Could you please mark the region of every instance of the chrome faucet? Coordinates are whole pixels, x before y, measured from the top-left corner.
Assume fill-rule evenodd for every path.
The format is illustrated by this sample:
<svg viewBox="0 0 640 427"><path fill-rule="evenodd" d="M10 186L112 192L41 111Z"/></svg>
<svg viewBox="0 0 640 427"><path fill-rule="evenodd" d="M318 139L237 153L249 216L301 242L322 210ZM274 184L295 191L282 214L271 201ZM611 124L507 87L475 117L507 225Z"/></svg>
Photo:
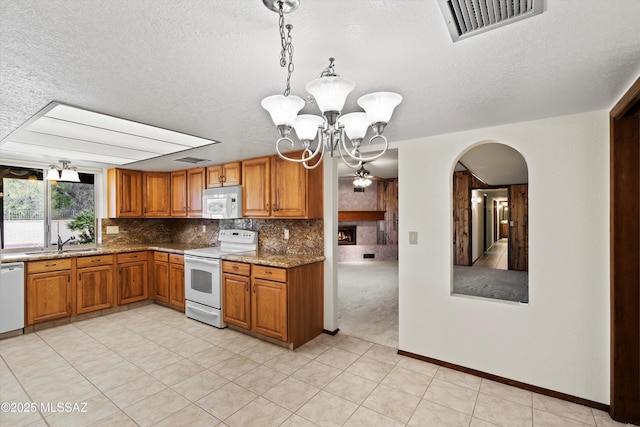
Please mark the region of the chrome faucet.
<svg viewBox="0 0 640 427"><path fill-rule="evenodd" d="M62 252L63 246L67 243L72 240L75 240L76 238L75 236L71 236L70 238L63 242L60 235L58 235L57 246L57 250L60 252Z"/></svg>

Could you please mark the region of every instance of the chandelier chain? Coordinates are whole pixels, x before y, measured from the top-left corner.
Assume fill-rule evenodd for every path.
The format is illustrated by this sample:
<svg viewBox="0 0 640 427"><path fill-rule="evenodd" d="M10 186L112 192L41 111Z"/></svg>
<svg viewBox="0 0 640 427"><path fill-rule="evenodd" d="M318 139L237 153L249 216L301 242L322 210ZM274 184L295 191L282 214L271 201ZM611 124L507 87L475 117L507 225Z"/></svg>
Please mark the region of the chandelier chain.
<svg viewBox="0 0 640 427"><path fill-rule="evenodd" d="M287 74L286 87L283 94L286 98L290 93L290 84L291 76L294 70L293 55L293 48L291 32L293 26L289 24L285 25L284 20L283 1L278 1L279 11L279 29L281 44L280 67L287 67Z"/></svg>

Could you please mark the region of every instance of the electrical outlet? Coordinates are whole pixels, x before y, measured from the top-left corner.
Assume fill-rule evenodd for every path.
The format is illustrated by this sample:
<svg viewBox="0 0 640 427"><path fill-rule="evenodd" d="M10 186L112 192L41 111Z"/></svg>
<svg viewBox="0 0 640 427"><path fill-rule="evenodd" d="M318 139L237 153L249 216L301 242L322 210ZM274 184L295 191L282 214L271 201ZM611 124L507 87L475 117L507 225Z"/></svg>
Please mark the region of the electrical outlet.
<svg viewBox="0 0 640 427"><path fill-rule="evenodd" d="M206 225L203 224L202 227L202 232L205 233L206 233Z"/></svg>
<svg viewBox="0 0 640 427"><path fill-rule="evenodd" d="M106 233L109 234L118 234L119 232L119 226L107 226L106 229Z"/></svg>
<svg viewBox="0 0 640 427"><path fill-rule="evenodd" d="M284 229L284 239L287 240L289 239L289 231L288 229Z"/></svg>
<svg viewBox="0 0 640 427"><path fill-rule="evenodd" d="M418 233L414 231L410 231L412 232L409 232L409 244L416 245L418 244Z"/></svg>

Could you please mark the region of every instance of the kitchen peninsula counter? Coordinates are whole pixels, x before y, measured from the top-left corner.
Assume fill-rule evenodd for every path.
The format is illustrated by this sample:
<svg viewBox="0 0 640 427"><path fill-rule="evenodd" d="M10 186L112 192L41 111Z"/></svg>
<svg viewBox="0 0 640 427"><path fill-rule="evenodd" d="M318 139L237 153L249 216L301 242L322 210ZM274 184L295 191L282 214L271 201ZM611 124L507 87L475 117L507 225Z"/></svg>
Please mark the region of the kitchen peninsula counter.
<svg viewBox="0 0 640 427"><path fill-rule="evenodd" d="M320 255L312 255L278 254L261 251L253 251L251 252L247 252L223 255L221 259L229 261L238 262L284 268L291 268L324 261L324 256Z"/></svg>

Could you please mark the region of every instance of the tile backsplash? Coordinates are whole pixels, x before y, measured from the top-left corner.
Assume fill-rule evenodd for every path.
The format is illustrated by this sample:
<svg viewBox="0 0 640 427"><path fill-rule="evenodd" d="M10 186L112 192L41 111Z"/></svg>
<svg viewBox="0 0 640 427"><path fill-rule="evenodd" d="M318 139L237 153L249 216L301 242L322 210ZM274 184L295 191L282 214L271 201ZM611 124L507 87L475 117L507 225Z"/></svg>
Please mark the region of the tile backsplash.
<svg viewBox="0 0 640 427"><path fill-rule="evenodd" d="M250 219L220 220L189 218L145 219L115 219L105 218L101 220L102 240L103 244L130 244L181 243L206 246L217 245L218 230L236 228L257 231L259 235L259 249L263 251L280 254L303 255L322 255L324 252L323 219L304 220L294 219ZM106 226L119 226L119 234L106 234ZM284 239L284 229L289 230L289 240ZM203 233L203 226L207 228Z"/></svg>

